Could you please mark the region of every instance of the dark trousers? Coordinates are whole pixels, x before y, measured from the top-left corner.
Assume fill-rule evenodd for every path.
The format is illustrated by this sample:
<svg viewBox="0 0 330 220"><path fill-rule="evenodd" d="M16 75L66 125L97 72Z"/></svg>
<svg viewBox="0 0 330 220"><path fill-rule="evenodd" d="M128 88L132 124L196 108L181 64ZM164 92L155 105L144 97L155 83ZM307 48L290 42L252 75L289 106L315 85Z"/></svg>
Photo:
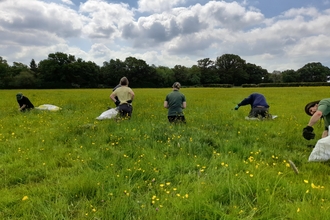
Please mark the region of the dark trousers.
<svg viewBox="0 0 330 220"><path fill-rule="evenodd" d="M121 104L123 105L119 105L118 108L119 113L121 117L126 117L130 118L132 114L133 108L131 104Z"/></svg>
<svg viewBox="0 0 330 220"><path fill-rule="evenodd" d="M258 118L259 117L266 118L271 117L271 116L268 111L268 108L262 107L254 107L256 108L252 108L249 114L249 117L254 117Z"/></svg>
<svg viewBox="0 0 330 220"><path fill-rule="evenodd" d="M170 123L176 123L181 122L182 123L186 123L185 118L184 116L168 116L168 119Z"/></svg>

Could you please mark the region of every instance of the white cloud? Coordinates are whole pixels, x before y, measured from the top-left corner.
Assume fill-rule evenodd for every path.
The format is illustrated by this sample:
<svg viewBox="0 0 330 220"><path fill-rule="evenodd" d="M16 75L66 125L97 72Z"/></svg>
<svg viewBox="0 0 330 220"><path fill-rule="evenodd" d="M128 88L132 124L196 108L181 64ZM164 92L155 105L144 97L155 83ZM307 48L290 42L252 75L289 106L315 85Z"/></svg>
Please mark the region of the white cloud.
<svg viewBox="0 0 330 220"><path fill-rule="evenodd" d="M133 20L133 15L134 16L133 12L129 10L127 4L116 4L108 3L104 1L100 0L90 0L80 6L79 13L87 14L89 19L87 24L84 27L83 31L88 37L93 38L99 38L112 39L115 37L119 37L119 28Z"/></svg>
<svg viewBox="0 0 330 220"><path fill-rule="evenodd" d="M151 12L158 13L171 10L172 8L185 2L185 0L138 0L138 11L143 12Z"/></svg>
<svg viewBox="0 0 330 220"><path fill-rule="evenodd" d="M62 0L62 2L68 5L74 5L74 3L70 0Z"/></svg>
<svg viewBox="0 0 330 220"><path fill-rule="evenodd" d="M72 1L61 1L67 4L46 3L40 0L0 1L0 30L1 40L0 45L2 56L10 62L16 61L28 64L33 57L35 60L46 59L49 53L61 52L68 53L100 64L111 59L124 59L129 56L143 59L150 64L169 66L180 65L190 66L197 63L199 59L208 58L213 59L225 53L236 54L250 62L272 71L286 69L299 68L308 62L318 60L325 65L329 65L330 56L325 52L330 50L325 43L329 41L330 31L330 10L318 10L312 7L299 7L285 11L277 16L266 19L263 13L254 7L250 7L248 1L242 3L219 1L210 1L205 4L196 4L184 7L184 0L163 1L150 1L142 0L138 1L138 11L127 4L119 3L110 3L104 0L88 0L80 4L78 10L70 7ZM143 16L138 14L143 11Z"/></svg>

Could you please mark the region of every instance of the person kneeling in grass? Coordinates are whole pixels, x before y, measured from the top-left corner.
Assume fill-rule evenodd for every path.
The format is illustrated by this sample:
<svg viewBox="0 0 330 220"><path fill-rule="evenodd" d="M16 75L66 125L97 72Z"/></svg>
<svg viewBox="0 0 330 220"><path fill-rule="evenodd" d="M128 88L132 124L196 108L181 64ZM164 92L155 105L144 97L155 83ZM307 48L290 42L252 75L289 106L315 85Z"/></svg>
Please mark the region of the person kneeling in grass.
<svg viewBox="0 0 330 220"><path fill-rule="evenodd" d="M23 112L25 112L27 110L33 109L34 107L34 106L28 98L21 93L17 93L19 94L16 94L16 98L19 106L19 110Z"/></svg>
<svg viewBox="0 0 330 220"><path fill-rule="evenodd" d="M185 117L182 110L186 108L186 99L184 95L179 91L182 85L178 82L176 82L172 85L173 91L166 96L164 103L164 108L168 108L168 119L170 123L174 123L181 122L186 123Z"/></svg>

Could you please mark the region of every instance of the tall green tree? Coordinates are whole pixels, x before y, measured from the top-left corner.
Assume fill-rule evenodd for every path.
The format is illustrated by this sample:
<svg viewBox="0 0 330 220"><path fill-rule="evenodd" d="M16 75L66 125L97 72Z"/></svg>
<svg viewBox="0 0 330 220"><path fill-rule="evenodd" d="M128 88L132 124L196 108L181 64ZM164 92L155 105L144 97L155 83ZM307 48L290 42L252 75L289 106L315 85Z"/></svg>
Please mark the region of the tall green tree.
<svg viewBox="0 0 330 220"><path fill-rule="evenodd" d="M8 87L11 88L19 88L30 89L37 88L39 83L39 80L34 76L33 72L29 70L24 70L26 71L21 71L19 74L14 76L12 81L9 83Z"/></svg>
<svg viewBox="0 0 330 220"><path fill-rule="evenodd" d="M216 69L218 73L220 80L221 83L228 84L240 85L246 83L249 77L245 70L245 67L246 61L241 58L237 55L231 54L225 54L216 58L215 65Z"/></svg>
<svg viewBox="0 0 330 220"><path fill-rule="evenodd" d="M330 74L330 70L328 67L324 66L319 62L313 62L305 65L301 68L297 70L301 82L326 82L327 80L327 78Z"/></svg>
<svg viewBox="0 0 330 220"><path fill-rule="evenodd" d="M201 83L201 72L200 68L196 65L194 65L190 68L188 68L188 76L187 85L191 85L189 86L196 85L200 85Z"/></svg>
<svg viewBox="0 0 330 220"><path fill-rule="evenodd" d="M10 80L9 71L10 67L5 59L3 59L0 55L0 88L5 88L7 87Z"/></svg>
<svg viewBox="0 0 330 220"><path fill-rule="evenodd" d="M86 62L79 58L76 62L71 63L67 64L67 69L69 74L67 75L67 79L71 84L72 86L77 87L89 88L94 87L98 87L99 79L100 68L95 63L90 61Z"/></svg>
<svg viewBox="0 0 330 220"><path fill-rule="evenodd" d="M173 73L174 71L175 81L181 82L179 83L183 84L187 83L188 79L188 68L184 66L180 65L175 65L173 69L172 67Z"/></svg>
<svg viewBox="0 0 330 220"><path fill-rule="evenodd" d="M132 82L133 82L135 87L156 87L159 82L159 78L158 80L156 73L156 70L148 65L144 60L138 59L134 57L127 57L124 62L125 63L125 67L126 77Z"/></svg>
<svg viewBox="0 0 330 220"><path fill-rule="evenodd" d="M262 83L267 81L268 75L268 71L259 66L255 65L256 64L247 63L245 66L245 70L248 75L248 79L247 79L246 83L251 84L257 84Z"/></svg>
<svg viewBox="0 0 330 220"><path fill-rule="evenodd" d="M209 58L203 58L205 59L198 60L197 63L198 63L197 65L199 68L201 73L200 80L201 84L207 84L218 83L220 82L220 78L217 72L213 61Z"/></svg>
<svg viewBox="0 0 330 220"><path fill-rule="evenodd" d="M282 71L282 81L285 83L298 82L300 81L299 74L299 73L292 69L290 70L288 70Z"/></svg>
<svg viewBox="0 0 330 220"><path fill-rule="evenodd" d="M122 61L119 59L113 60L115 59L112 59L108 62L103 62L103 66L100 69L100 84L104 84L104 86L110 86L114 87L118 84L121 77L126 76L126 64Z"/></svg>
<svg viewBox="0 0 330 220"><path fill-rule="evenodd" d="M270 75L270 82L275 83L280 83L284 82L282 80L282 72L280 71L275 71L277 70L273 71Z"/></svg>
<svg viewBox="0 0 330 220"><path fill-rule="evenodd" d="M71 84L72 74L68 68L68 64L70 64L76 62L76 60L74 56L65 54L65 53L58 52L56 53L49 54L47 59L39 62L39 69L41 77L45 84L46 83L54 83L60 85L60 84L69 85Z"/></svg>
<svg viewBox="0 0 330 220"><path fill-rule="evenodd" d="M161 87L168 87L172 86L172 85L175 81L175 76L173 70L171 68L163 66L158 66L160 67L154 67L156 71L156 74L159 80L158 86Z"/></svg>
<svg viewBox="0 0 330 220"><path fill-rule="evenodd" d="M35 77L38 77L39 73L38 75L39 72L38 71L38 66L33 58L30 63L30 69L34 74Z"/></svg>

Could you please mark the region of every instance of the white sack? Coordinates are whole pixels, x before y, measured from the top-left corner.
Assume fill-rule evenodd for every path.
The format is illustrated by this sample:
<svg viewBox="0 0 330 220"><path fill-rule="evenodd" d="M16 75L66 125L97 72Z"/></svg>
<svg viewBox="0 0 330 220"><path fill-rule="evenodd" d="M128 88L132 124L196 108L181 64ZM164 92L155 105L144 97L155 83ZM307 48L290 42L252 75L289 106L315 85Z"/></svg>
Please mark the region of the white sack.
<svg viewBox="0 0 330 220"><path fill-rule="evenodd" d="M324 138L318 140L309 157L308 161L311 162L321 162L326 161L330 159L330 136L328 136Z"/></svg>
<svg viewBox="0 0 330 220"><path fill-rule="evenodd" d="M98 117L95 119L100 120L115 118L118 113L118 110L116 108L112 108L104 112Z"/></svg>
<svg viewBox="0 0 330 220"><path fill-rule="evenodd" d="M57 106L50 104L44 104L42 105L41 105L37 107L35 107L35 109L42 110L56 111L61 110L61 108Z"/></svg>

